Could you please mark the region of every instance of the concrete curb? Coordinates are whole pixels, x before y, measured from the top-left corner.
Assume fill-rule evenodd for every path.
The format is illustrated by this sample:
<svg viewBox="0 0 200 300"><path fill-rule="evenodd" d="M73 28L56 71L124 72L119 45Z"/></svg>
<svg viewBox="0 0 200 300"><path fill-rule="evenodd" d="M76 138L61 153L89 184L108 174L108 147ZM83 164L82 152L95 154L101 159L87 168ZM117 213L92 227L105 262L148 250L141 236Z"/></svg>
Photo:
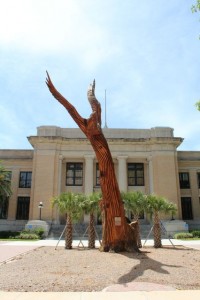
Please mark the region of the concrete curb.
<svg viewBox="0 0 200 300"><path fill-rule="evenodd" d="M184 291L153 291L147 292L143 291L125 292L109 292L105 293L99 292L89 292L91 293L84 292L78 293L80 292L72 292L67 293L63 292L53 293L45 292L39 292L35 293L31 292L22 293L16 292L10 293L12 292L0 292L0 299L3 300L58 300L56 299L63 300L101 300L99 299L110 300L112 297L116 300L134 300L132 299L139 300L181 300L186 300L190 299L195 300L200 300L200 290L186 290Z"/></svg>

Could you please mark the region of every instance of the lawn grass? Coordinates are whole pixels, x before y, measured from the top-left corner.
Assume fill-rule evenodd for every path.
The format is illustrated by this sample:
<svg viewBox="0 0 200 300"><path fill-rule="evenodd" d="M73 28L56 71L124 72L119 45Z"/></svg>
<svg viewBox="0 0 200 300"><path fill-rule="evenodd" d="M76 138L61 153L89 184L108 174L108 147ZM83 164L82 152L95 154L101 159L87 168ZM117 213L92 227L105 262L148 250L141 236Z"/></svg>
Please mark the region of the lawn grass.
<svg viewBox="0 0 200 300"><path fill-rule="evenodd" d="M180 240L189 241L192 240L200 240L200 238L194 237L192 238L180 238L176 240Z"/></svg>

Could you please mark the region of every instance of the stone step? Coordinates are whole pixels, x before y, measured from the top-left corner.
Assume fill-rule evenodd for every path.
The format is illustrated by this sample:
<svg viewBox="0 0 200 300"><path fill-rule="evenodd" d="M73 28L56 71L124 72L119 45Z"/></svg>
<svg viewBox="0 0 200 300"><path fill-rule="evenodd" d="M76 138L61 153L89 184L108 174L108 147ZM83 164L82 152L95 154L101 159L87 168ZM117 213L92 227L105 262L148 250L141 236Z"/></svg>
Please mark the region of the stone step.
<svg viewBox="0 0 200 300"><path fill-rule="evenodd" d="M78 239L82 238L83 239L87 239L88 237L88 224L74 224L73 227L73 239ZM63 231L65 227L65 225L52 225L48 236L47 239L56 239L60 238ZM146 239L148 236L148 239L152 239L153 238L153 234L152 225L150 224L140 224L140 234L142 239ZM102 226L100 225L95 225L95 229L97 234L96 238L98 239L98 236L100 240L102 237ZM166 234L163 229L162 234L162 238L168 238L167 234ZM62 236L62 239L64 239L64 233Z"/></svg>
<svg viewBox="0 0 200 300"><path fill-rule="evenodd" d="M73 238L76 239L84 238L87 239L88 237L88 225L86 224L74 224L73 227ZM61 237L62 234L62 239L64 239L64 234L63 232L65 228L65 225L52 225L48 236L47 239L57 239ZM96 225L95 228L97 237L96 235L97 240L99 236L100 240L101 239L102 233L102 226L100 225Z"/></svg>

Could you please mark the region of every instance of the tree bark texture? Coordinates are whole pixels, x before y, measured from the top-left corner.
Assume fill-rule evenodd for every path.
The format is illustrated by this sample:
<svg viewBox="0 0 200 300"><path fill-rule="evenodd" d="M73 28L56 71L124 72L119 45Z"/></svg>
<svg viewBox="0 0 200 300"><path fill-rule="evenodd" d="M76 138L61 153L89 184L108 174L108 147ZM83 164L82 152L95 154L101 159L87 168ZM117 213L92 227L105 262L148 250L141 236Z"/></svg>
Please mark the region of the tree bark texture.
<svg viewBox="0 0 200 300"><path fill-rule="evenodd" d="M135 229L135 233L137 241L138 248L142 248L142 245L140 231L139 220L139 216L135 216L134 221L131 223L130 224L131 227Z"/></svg>
<svg viewBox="0 0 200 300"><path fill-rule="evenodd" d="M161 232L160 220L159 217L158 212L155 211L154 214L154 223L153 227L154 243L154 247L156 248L160 248L162 247Z"/></svg>
<svg viewBox="0 0 200 300"><path fill-rule="evenodd" d="M73 231L72 218L70 213L67 213L67 223L66 221L67 225L65 235L65 249L72 249L72 239Z"/></svg>
<svg viewBox="0 0 200 300"><path fill-rule="evenodd" d="M47 78L46 83L51 93L66 109L90 142L94 150L99 164L100 176L100 182L102 193L101 207L103 214L103 236L101 250L106 251L113 250L117 252L122 251L139 251L137 244L137 238L133 229L126 223L125 214L123 203L122 201L118 184L115 174L113 161L106 138L105 138L101 128L101 106L95 96L95 80L89 88L87 95L92 109L92 113L88 119L82 118L77 111L68 100L67 100L56 90L47 72Z"/></svg>
<svg viewBox="0 0 200 300"><path fill-rule="evenodd" d="M93 211L92 213L90 213L89 229L89 235L88 248L92 249L95 248L95 239L96 235L95 230L95 219Z"/></svg>

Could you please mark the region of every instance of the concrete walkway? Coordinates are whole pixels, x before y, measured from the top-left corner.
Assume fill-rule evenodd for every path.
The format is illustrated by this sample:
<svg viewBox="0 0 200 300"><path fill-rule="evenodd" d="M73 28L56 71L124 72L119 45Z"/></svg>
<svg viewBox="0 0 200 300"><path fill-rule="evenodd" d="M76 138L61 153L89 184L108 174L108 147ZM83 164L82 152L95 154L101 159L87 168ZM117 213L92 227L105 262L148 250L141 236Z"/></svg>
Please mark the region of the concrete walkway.
<svg viewBox="0 0 200 300"><path fill-rule="evenodd" d="M2 263L9 260L14 259L14 257L15 257L22 254L33 250L39 246L35 245L12 245L12 246L8 244L4 244L0 243L0 263Z"/></svg>
<svg viewBox="0 0 200 300"><path fill-rule="evenodd" d="M107 291L103 292L92 292L88 293L84 292L65 293L65 292L56 293L44 292L46 293L39 292L35 293L31 292L26 293L18 292L6 292L0 291L0 300L57 300L59 297L59 300L69 300L98 300L102 299L109 300L113 297L117 300L121 300L123 297L123 300L169 300L187 300L191 298L194 300L200 300L200 290L178 290L174 291L170 290L163 290L158 287L152 283L152 285L149 289L144 283L143 287L141 288L134 287L134 291L129 290L125 292L118 291L114 292ZM55 247L64 247L64 242L65 241L61 240L58 245L58 240L42 240L38 241L0 241L0 264L15 258L17 256L40 247L50 246ZM184 241L171 239L173 245L176 246L180 245L198 250L200 250L200 241ZM83 241L75 240L73 243L73 247L83 247L83 246L87 247L87 241ZM165 239L161 241L163 246L172 245L169 239ZM145 246L153 246L153 240L148 240L145 244ZM144 244L144 239L141 243ZM98 242L96 244L98 247Z"/></svg>

